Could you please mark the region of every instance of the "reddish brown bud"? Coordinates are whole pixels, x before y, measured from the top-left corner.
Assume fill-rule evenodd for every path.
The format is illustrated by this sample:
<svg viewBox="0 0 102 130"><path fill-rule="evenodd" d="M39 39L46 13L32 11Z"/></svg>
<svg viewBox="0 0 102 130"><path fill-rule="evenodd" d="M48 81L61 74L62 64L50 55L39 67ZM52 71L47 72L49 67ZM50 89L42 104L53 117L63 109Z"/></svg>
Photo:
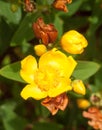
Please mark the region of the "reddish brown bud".
<svg viewBox="0 0 102 130"><path fill-rule="evenodd" d="M33 2L29 0L25 0L24 3L25 1L25 5L24 10L27 12L33 12L35 8L35 6L34 2Z"/></svg>
<svg viewBox="0 0 102 130"><path fill-rule="evenodd" d="M58 33L53 24L45 24L42 18L39 18L36 23L33 23L33 32L34 30L35 37L42 40L43 44L48 45L48 43L52 43L56 40Z"/></svg>
<svg viewBox="0 0 102 130"><path fill-rule="evenodd" d="M61 110L65 110L65 109L67 106L68 102L68 98L66 94L67 93L64 93L56 97L52 98L48 97L44 99L41 103L41 104L47 108L52 114L53 115L54 115L58 112L59 108Z"/></svg>
<svg viewBox="0 0 102 130"><path fill-rule="evenodd" d="M88 121L88 124L94 128L95 129L97 129L102 130L102 112L96 107L90 107L88 110L88 112L84 111L83 114L83 116L90 119L90 121Z"/></svg>
<svg viewBox="0 0 102 130"><path fill-rule="evenodd" d="M68 10L66 6L67 2L68 4L72 2L72 0L56 0L53 2L53 6L57 9L65 12L68 12Z"/></svg>

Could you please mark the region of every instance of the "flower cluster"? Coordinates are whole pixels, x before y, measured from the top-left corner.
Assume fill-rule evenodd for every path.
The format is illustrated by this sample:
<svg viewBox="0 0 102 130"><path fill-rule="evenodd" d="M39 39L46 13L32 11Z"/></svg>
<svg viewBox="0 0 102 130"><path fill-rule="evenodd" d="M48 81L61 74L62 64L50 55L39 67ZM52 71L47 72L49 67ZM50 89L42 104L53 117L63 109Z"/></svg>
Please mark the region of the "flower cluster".
<svg viewBox="0 0 102 130"><path fill-rule="evenodd" d="M70 55L71 56L68 56L64 53L53 46L52 48L49 48L48 45L55 42L57 38L58 33L53 24L45 24L42 18L39 18L36 23L35 21L33 24L33 30L36 38L40 40L39 44L34 46L35 54L38 56L40 56L38 60L33 56L29 55L22 60L21 63L21 67L20 74L23 79L27 82L27 85L25 86L21 92L21 96L26 100L30 97L34 98L36 100L42 100L41 104L44 106L54 115L60 110L58 109L63 110L67 107L68 101L67 93L68 91L72 91L79 94L85 95L86 91L85 92L85 87L82 81L80 80L72 80L71 78L72 74L76 67L77 63L74 58ZM78 54L83 52L83 48L87 46L87 42L85 38L80 34L76 31L73 30L63 35L60 41L61 44L59 44L62 48L63 49L70 53L70 52L74 54Z"/></svg>

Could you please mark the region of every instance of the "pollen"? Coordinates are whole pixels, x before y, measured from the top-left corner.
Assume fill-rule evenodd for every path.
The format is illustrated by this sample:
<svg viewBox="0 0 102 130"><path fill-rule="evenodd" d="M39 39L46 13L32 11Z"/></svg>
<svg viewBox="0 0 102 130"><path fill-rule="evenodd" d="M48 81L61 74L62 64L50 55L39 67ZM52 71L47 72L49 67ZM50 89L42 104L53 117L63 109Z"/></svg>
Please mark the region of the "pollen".
<svg viewBox="0 0 102 130"><path fill-rule="evenodd" d="M34 80L36 81L34 81L42 91L49 91L49 90L54 88L58 85L60 77L59 73L58 72L58 71L53 68L50 68L50 70L41 70L39 69L35 74L35 79Z"/></svg>

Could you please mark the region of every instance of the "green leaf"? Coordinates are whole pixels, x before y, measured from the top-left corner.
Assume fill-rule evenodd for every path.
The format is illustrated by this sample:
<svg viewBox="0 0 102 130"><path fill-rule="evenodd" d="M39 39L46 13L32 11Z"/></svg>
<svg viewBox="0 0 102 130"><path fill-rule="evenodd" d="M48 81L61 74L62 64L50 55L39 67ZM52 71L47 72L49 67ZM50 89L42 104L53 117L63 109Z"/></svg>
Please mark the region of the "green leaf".
<svg viewBox="0 0 102 130"><path fill-rule="evenodd" d="M60 38L62 36L63 32L63 22L61 18L57 15L55 17L54 24L56 28L58 31L58 37Z"/></svg>
<svg viewBox="0 0 102 130"><path fill-rule="evenodd" d="M78 79L84 80L88 78L93 75L99 70L100 66L98 63L87 61L78 61L78 64L73 74L74 77Z"/></svg>
<svg viewBox="0 0 102 130"><path fill-rule="evenodd" d="M16 46L21 44L22 42L31 40L34 36L33 30L32 27L32 23L35 22L35 21L39 15L39 13L29 13L31 14L28 13L24 18L21 23L19 27L13 36L11 42L11 46Z"/></svg>
<svg viewBox="0 0 102 130"><path fill-rule="evenodd" d="M9 102L11 101L7 102L4 104L0 106L0 115L3 122L3 123L5 130L24 130L26 123L27 123L26 120L17 115L14 111L15 106L16 106L14 102Z"/></svg>
<svg viewBox="0 0 102 130"><path fill-rule="evenodd" d="M63 126L58 124L52 123L44 122L42 123L38 123L34 124L34 126L33 130L62 130Z"/></svg>
<svg viewBox="0 0 102 130"><path fill-rule="evenodd" d="M3 20L1 21L0 22L0 56L6 51L9 46L11 37L12 37L12 31L8 24ZM6 34L8 35L5 35Z"/></svg>
<svg viewBox="0 0 102 130"><path fill-rule="evenodd" d="M67 6L69 12L68 13L60 12L59 11L59 15L66 16L71 16L75 14L78 10L83 2L82 0L77 0L79 1L74 1L70 4L68 4L68 8Z"/></svg>
<svg viewBox="0 0 102 130"><path fill-rule="evenodd" d="M83 2L82 0L77 0L79 1L75 1L68 5L68 11L69 9L68 15L71 16L77 12Z"/></svg>
<svg viewBox="0 0 102 130"><path fill-rule="evenodd" d="M19 6L16 12L13 12L11 9L11 4L7 2L1 1L0 2L0 16L4 17L8 24L14 23L12 24L18 24L20 22L22 15L21 9Z"/></svg>
<svg viewBox="0 0 102 130"><path fill-rule="evenodd" d="M20 69L20 62L15 62L17 63L10 64L6 66L1 69L0 70L0 75L5 77L9 79L21 82L25 83L23 82L25 81L21 78L19 73Z"/></svg>
<svg viewBox="0 0 102 130"><path fill-rule="evenodd" d="M102 89L102 63L100 69L96 74L95 77L95 85L101 89Z"/></svg>

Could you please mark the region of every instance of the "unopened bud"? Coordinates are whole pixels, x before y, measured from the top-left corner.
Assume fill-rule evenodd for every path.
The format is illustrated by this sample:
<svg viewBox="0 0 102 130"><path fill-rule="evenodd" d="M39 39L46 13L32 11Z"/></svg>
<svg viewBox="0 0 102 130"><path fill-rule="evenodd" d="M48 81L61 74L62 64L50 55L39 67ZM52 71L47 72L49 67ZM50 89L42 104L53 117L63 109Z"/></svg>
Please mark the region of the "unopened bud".
<svg viewBox="0 0 102 130"><path fill-rule="evenodd" d="M82 81L83 80L76 80L72 81L72 85L71 83L73 91L79 94L85 95L86 91L84 84Z"/></svg>
<svg viewBox="0 0 102 130"><path fill-rule="evenodd" d="M84 99L77 99L77 104L79 108L84 109L88 108L90 106L90 102L88 100Z"/></svg>
<svg viewBox="0 0 102 130"><path fill-rule="evenodd" d="M35 45L34 48L36 55L39 56L43 55L47 50L46 46L42 44L40 45Z"/></svg>

